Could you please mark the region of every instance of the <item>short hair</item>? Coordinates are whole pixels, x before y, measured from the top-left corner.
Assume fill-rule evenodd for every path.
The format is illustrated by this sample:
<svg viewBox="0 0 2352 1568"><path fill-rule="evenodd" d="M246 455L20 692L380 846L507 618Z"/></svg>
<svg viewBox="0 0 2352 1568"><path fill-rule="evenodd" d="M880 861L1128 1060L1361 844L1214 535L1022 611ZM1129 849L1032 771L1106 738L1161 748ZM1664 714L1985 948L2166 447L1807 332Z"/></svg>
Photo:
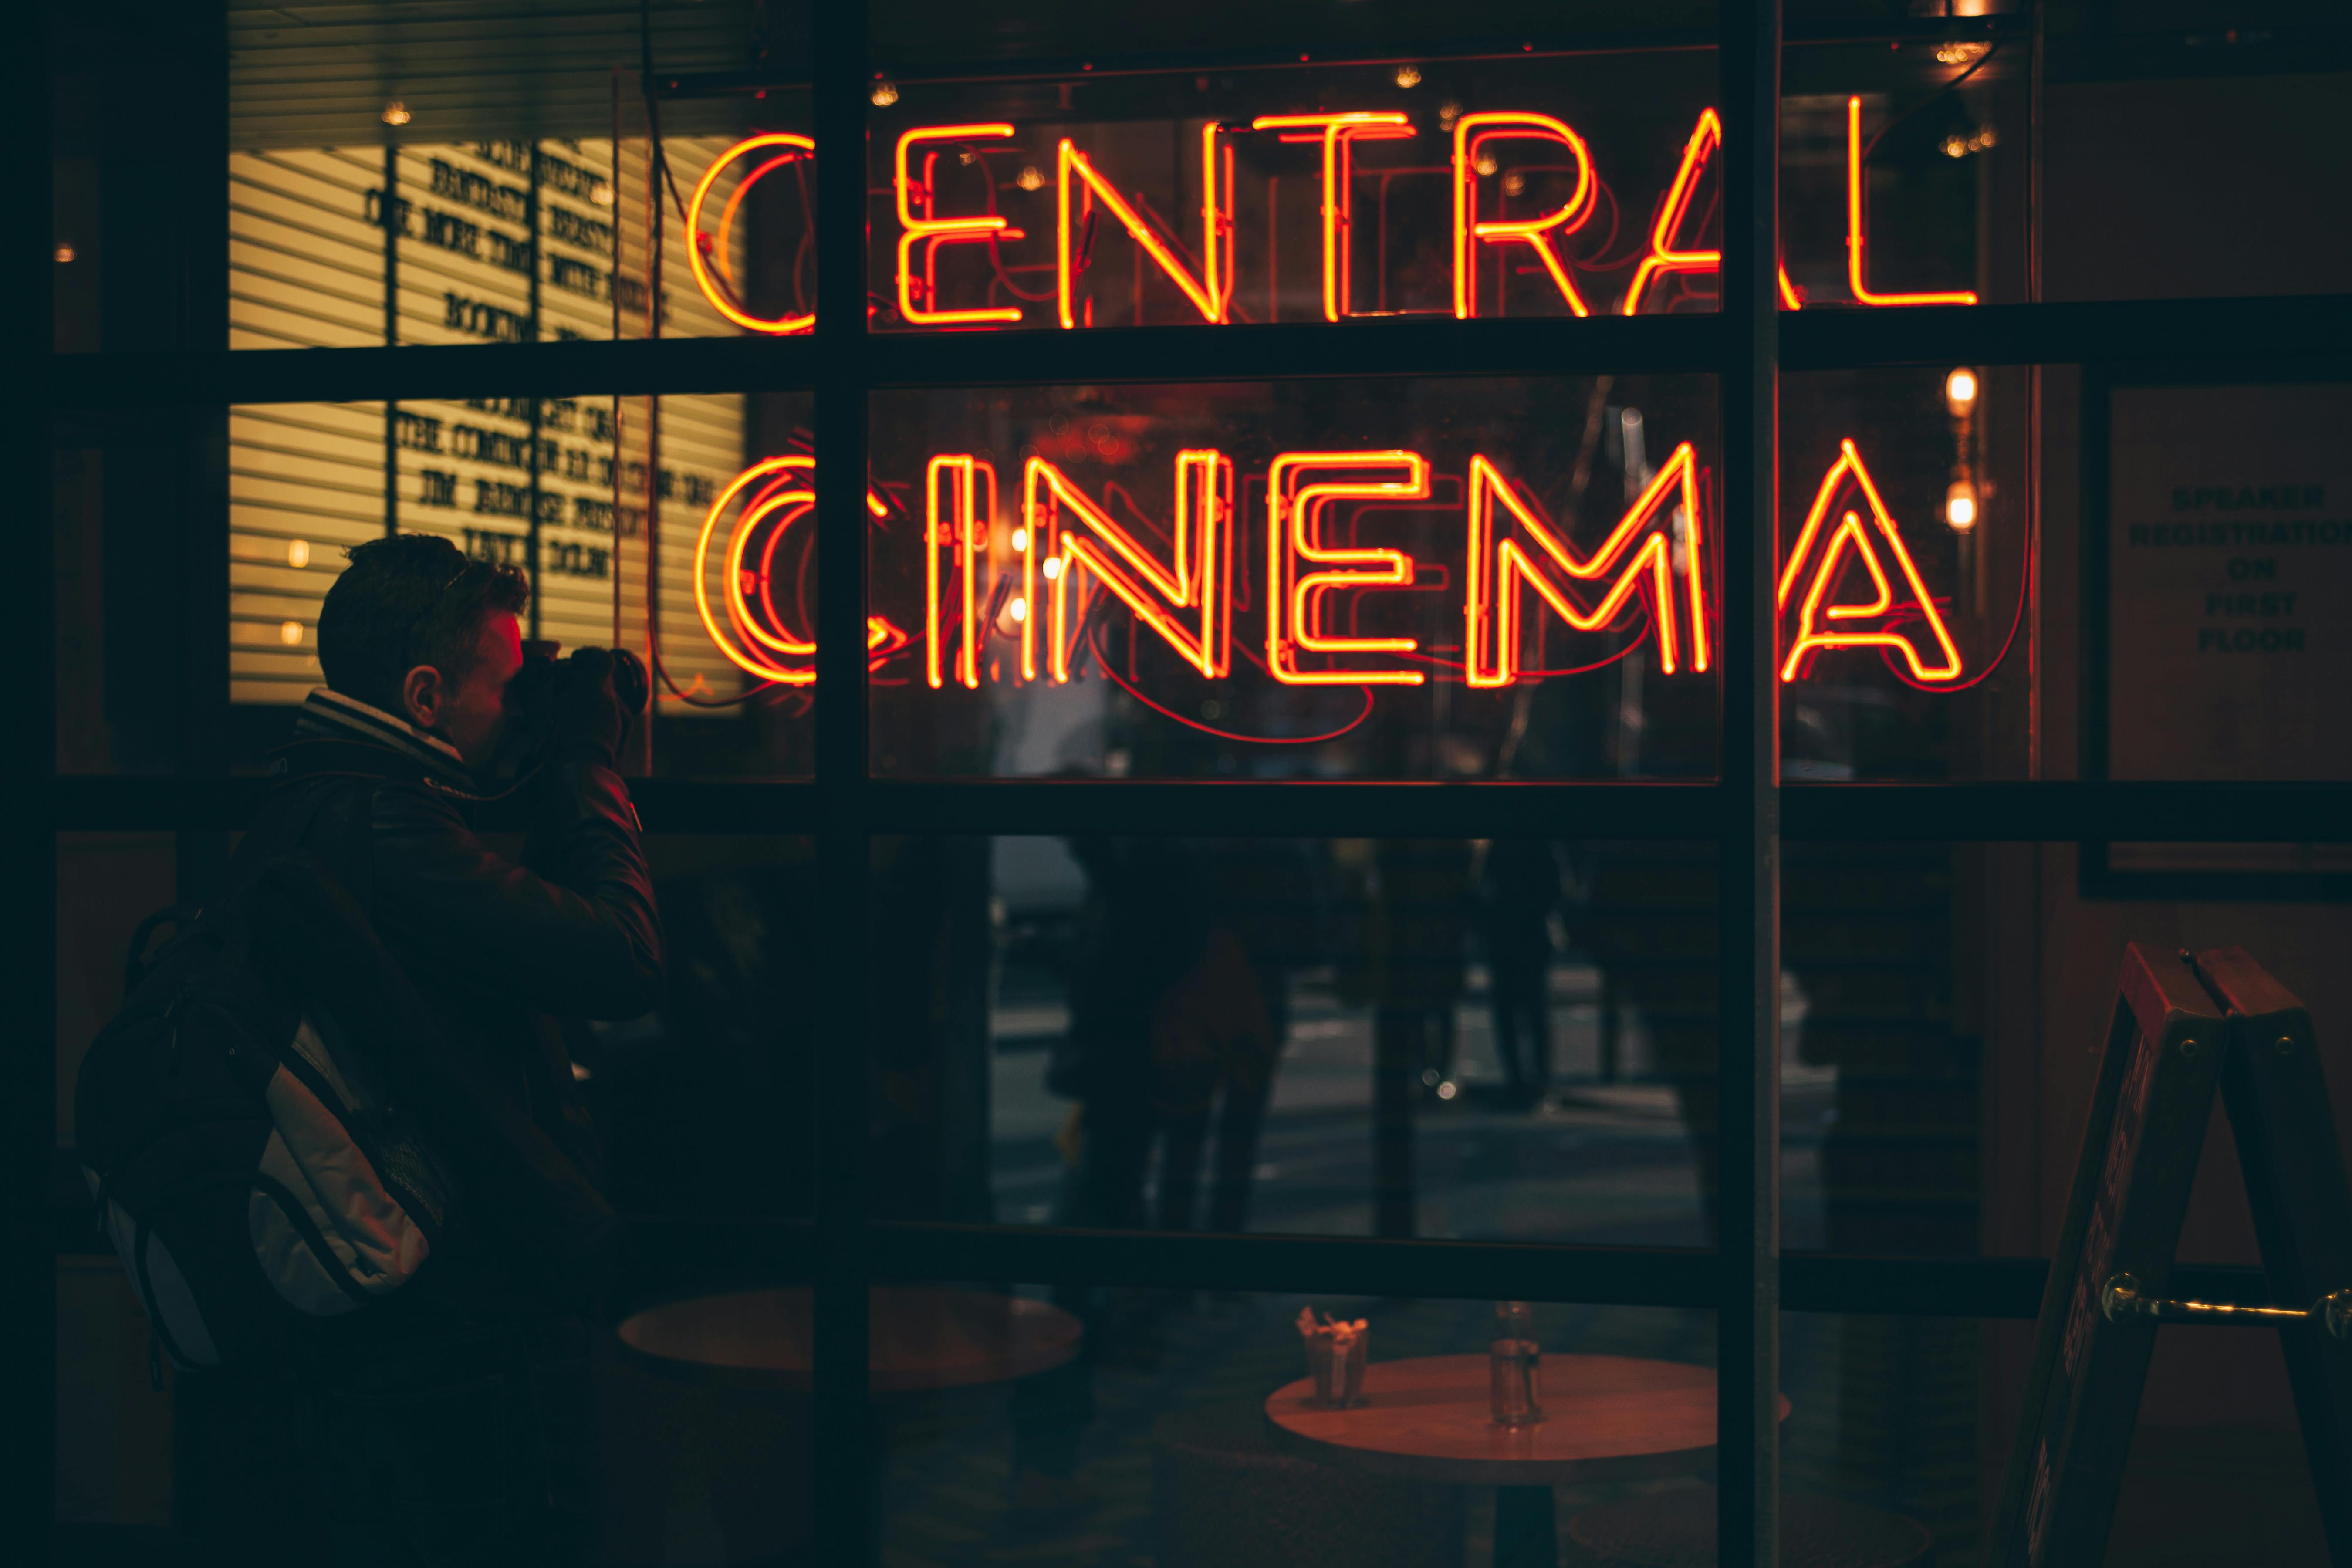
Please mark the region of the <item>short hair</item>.
<svg viewBox="0 0 2352 1568"><path fill-rule="evenodd" d="M399 534L357 545L348 552L349 565L328 592L318 622L319 658L329 689L392 713L399 713L402 689L408 669L430 665L453 682L462 680L478 659L480 628L496 611L521 614L529 604L530 580L514 565L471 559L446 538L424 534Z"/></svg>

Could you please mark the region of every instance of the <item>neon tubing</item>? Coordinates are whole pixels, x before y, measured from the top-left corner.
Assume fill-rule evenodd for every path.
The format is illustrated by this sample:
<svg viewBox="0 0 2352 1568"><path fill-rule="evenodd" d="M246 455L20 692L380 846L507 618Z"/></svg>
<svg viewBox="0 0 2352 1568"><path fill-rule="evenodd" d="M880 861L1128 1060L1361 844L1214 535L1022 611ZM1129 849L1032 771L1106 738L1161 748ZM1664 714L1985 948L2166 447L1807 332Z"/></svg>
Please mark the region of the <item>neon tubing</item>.
<svg viewBox="0 0 2352 1568"><path fill-rule="evenodd" d="M1319 542L1320 510L1339 500L1426 500L1430 494L1430 466L1423 455L1400 450L1284 453L1275 458L1268 470L1268 575L1265 593L1268 671L1276 680L1288 685L1422 685L1425 677L1415 669L1301 670L1297 665L1298 652L1414 654L1420 644L1412 637L1345 637L1330 635L1321 628L1322 596L1332 590L1407 586L1414 581L1413 558L1395 549L1328 547ZM1400 479L1334 481L1289 487L1291 476L1318 469L1402 471ZM1337 569L1292 575L1292 562L1304 561Z"/></svg>
<svg viewBox="0 0 2352 1568"><path fill-rule="evenodd" d="M952 548L961 613L954 679L967 689L978 688L976 585L986 540L986 529L994 510L996 479L992 466L969 454L942 454L930 458L926 473L926 682L932 689L942 688L940 609L940 553ZM952 501L943 517L940 505L941 476L948 478ZM977 481L984 475L988 497L985 508L975 506Z"/></svg>
<svg viewBox="0 0 2352 1568"><path fill-rule="evenodd" d="M1658 639L1662 673L1675 673L1679 652L1668 500L1672 497L1685 517L1685 579L1693 669L1704 673L1711 665L1705 587L1706 559L1696 487L1696 448L1688 442L1678 445L1593 554L1582 559L1531 501L1522 500L1489 458L1474 454L1469 475L1465 609L1466 682L1475 689L1501 689L1519 679L1518 585L1530 586L1571 628L1590 632L1608 626L1633 594L1644 591ZM1543 565L1544 557L1575 581L1590 582L1617 573L1599 607L1586 613L1569 586L1552 582ZM1532 556L1513 539L1494 542L1494 507L1498 500L1543 553Z"/></svg>
<svg viewBox="0 0 2352 1568"><path fill-rule="evenodd" d="M936 200L928 162L922 180L911 179L908 159L910 148L926 142L1008 138L1016 132L1010 123L992 122L922 127L909 130L898 137L894 156L893 189L902 232L897 250L896 288L901 316L909 325L959 325L1017 323L1024 316L1018 306L938 310L935 289L929 287L932 258L940 243L984 238L1009 229L1009 220L995 214L943 218L931 216ZM913 251L919 244L925 247L926 306L914 304ZM911 196L919 189L925 212L916 214Z"/></svg>
<svg viewBox="0 0 2352 1568"><path fill-rule="evenodd" d="M751 316L736 306L713 281L704 261L705 238L699 226L702 206L721 171L737 159L766 147L793 148L793 153L767 160L740 184L723 211L720 237L713 244L723 244L743 191L764 174L796 156L814 154L815 143L811 138L786 132L772 132L748 138L727 149L706 169L688 205L686 239L688 261L698 288L717 310L730 322L750 331L782 336L813 331L815 313L767 319Z"/></svg>
<svg viewBox="0 0 2352 1568"><path fill-rule="evenodd" d="M1356 139L1409 139L1416 134L1407 116L1400 112L1357 111L1342 113L1263 116L1252 121L1253 131L1299 129L1320 131L1323 200L1321 207L1324 314L1327 321L1336 322L1349 314L1352 249L1352 162L1349 145Z"/></svg>
<svg viewBox="0 0 2352 1568"><path fill-rule="evenodd" d="M1202 134L1204 249L1201 278L1196 279L1150 229L1131 205L1097 172L1067 137L1060 141L1057 153L1056 290L1058 320L1062 329L1075 329L1079 323L1076 302L1071 203L1073 174L1084 183L1088 199L1098 197L1115 215L1131 237L1181 289L1208 324L1226 324L1230 287L1220 276L1215 146L1217 121L1206 122Z"/></svg>
<svg viewBox="0 0 2352 1568"><path fill-rule="evenodd" d="M1223 679L1230 670L1230 562L1234 511L1234 471L1230 458L1213 449L1187 449L1175 458L1176 496L1171 572L1045 458L1032 457L1024 466L1022 517L1032 541L1027 561L1044 558L1058 564L1051 578L1049 670L1054 683L1067 683L1076 620L1070 612L1070 585L1081 568L1089 573L1206 679ZM1198 611L1199 631L1190 632L1170 609ZM1034 614L1024 624L1025 633L1037 618Z"/></svg>
<svg viewBox="0 0 2352 1568"><path fill-rule="evenodd" d="M1853 297L1860 304L1876 307L1949 305L1976 305L1979 298L1971 290L1886 294L1872 292L1866 282L1861 111L1863 100L1857 96L1849 97L1847 108L1847 154L1846 158L1848 279Z"/></svg>
<svg viewBox="0 0 2352 1568"><path fill-rule="evenodd" d="M1637 315L1648 283L1668 273L1719 270L1721 258L1719 250L1675 250L1672 237L1684 221L1696 194L1697 177L1706 160L1721 143L1721 124L1712 107L1703 110L1653 227L1649 254L1638 265L1622 308L1622 315ZM1800 310L1803 305L1782 264L1776 268L1776 281L1780 307L1790 310Z"/></svg>
<svg viewBox="0 0 2352 1568"><path fill-rule="evenodd" d="M1478 244L1525 243L1534 250L1576 317L1591 314L1553 245L1553 230L1561 237L1578 230L1594 211L1597 184L1586 144L1571 128L1553 117L1525 111L1497 111L1461 115L1455 121L1454 158L1454 314L1461 321L1476 316L1475 256ZM1554 212L1531 220L1476 219L1476 151L1486 140L1549 139L1569 147L1576 161L1579 181L1570 200Z"/></svg>
<svg viewBox="0 0 2352 1568"><path fill-rule="evenodd" d="M814 500L811 491L789 489L796 478L814 469L814 458L794 455L766 459L740 473L713 501L698 536L692 562L692 574L698 616L713 643L729 661L761 681L797 686L813 684L816 673L814 668L785 667L740 647L722 628L710 603L706 578L709 545L720 517L734 499L755 482L773 474L786 477L740 521L727 553L729 582L725 603L729 620L740 634L749 631L749 614L743 604L740 579L742 547L759 516L802 497Z"/></svg>
<svg viewBox="0 0 2352 1568"><path fill-rule="evenodd" d="M1795 681L1815 649L1879 646L1899 650L1916 679L1927 685L1954 681L1961 675L1961 661L1955 644L1853 439L1841 440L1840 456L1825 474L1779 580L1775 606L1784 613L1808 563L1843 476L1851 475L1863 495L1875 530L1893 554L1906 585L1941 651L1943 664L1930 670L1910 640L1892 631L1849 632L1818 629L1821 623L1887 614L1894 606L1890 580L1860 519L1850 511L1834 531L1801 600L1795 636L1779 675L1783 684ZM1870 604L1822 606L1838 576L1843 556L1850 549L1859 554L1876 591Z"/></svg>

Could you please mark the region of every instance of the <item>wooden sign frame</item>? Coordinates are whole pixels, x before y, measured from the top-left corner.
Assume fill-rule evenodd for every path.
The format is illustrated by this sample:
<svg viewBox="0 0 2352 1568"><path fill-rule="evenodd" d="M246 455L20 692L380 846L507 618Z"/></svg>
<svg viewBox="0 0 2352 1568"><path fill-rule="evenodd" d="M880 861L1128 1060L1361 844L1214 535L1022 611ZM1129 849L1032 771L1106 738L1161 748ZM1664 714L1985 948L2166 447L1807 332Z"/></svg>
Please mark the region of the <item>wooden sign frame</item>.
<svg viewBox="0 0 2352 1568"><path fill-rule="evenodd" d="M2043 1298L2021 1427L2011 1448L1995 1526L1993 1561L2009 1568L2103 1562L2158 1324L2156 1312L2115 1310L2114 1285L2127 1277L2142 1301L2165 1294L2216 1091L2226 1096L2273 1300L2298 1310L2352 1285L2352 1205L2307 1010L2239 948L2166 957L2131 944L2126 961L2064 1220ZM2279 1323L2333 1562L2352 1567L2352 1348L2309 1316ZM2171 1316L2220 1315L2195 1307Z"/></svg>

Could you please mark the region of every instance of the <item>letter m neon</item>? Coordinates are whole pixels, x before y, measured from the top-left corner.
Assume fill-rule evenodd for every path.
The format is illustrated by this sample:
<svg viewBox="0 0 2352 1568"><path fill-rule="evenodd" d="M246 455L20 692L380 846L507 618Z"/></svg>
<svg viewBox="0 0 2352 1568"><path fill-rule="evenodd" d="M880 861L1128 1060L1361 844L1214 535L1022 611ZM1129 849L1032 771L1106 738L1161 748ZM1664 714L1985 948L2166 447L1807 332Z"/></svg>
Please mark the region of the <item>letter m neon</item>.
<svg viewBox="0 0 2352 1568"><path fill-rule="evenodd" d="M1608 627L1634 595L1643 595L1656 632L1661 671L1674 674L1685 661L1696 672L1710 668L1705 581L1706 574L1693 447L1680 444L1591 556L1581 557L1533 501L1521 498L1488 458L1474 455L1470 469L1465 608L1466 683L1475 688L1496 689L1540 672L1521 671L1520 588L1530 588L1575 630L1590 632ZM1587 610L1580 584L1607 584L1599 604ZM1516 523L1512 536L1496 539L1497 504ZM1677 510L1685 521L1679 563L1671 528ZM1672 582L1678 569L1685 581L1679 596Z"/></svg>
<svg viewBox="0 0 2352 1568"><path fill-rule="evenodd" d="M1231 584L1234 476L1232 460L1215 450L1184 450L1174 459L1175 512L1171 566L1093 502L1048 460L1031 457L1024 468L1023 519L1030 547L1024 570L1045 575L1050 678L1058 684L1069 679L1074 646L1083 632L1094 594L1072 588L1081 571L1127 606L1206 679L1221 679L1230 671Z"/></svg>

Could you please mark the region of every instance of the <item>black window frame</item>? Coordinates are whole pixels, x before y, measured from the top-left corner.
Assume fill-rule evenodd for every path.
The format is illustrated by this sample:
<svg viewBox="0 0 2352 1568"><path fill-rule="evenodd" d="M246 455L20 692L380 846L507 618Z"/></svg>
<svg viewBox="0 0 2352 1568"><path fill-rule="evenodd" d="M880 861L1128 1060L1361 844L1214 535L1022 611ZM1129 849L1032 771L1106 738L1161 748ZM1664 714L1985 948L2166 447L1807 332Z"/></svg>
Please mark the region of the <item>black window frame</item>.
<svg viewBox="0 0 2352 1568"><path fill-rule="evenodd" d="M236 404L461 397L492 385L513 396L809 390L827 475L865 470L868 395L880 388L972 384L1706 372L1719 377L1725 479L1723 763L1715 784L901 781L869 776L866 701L816 701L814 776L795 782L639 781L634 788L651 832L813 834L823 900L835 909L866 908L872 835L1103 831L1235 836L1541 836L1571 817L1580 837L1712 837L1718 858L1722 1237L1714 1253L1510 1243L1116 1233L868 1220L861 1117L815 1117L815 1202L810 1220L682 1226L663 1244L806 1277L815 1288L817 1458L818 1548L826 1562L861 1561L867 1550L865 1341L869 1283L960 1278L1418 1295L1441 1279L1449 1294L1715 1310L1719 1326L1721 1533L1759 1563L1776 1558L1779 1439L1772 1391L1781 1310L2029 1318L2038 1310L2046 1259L1780 1256L1778 964L1780 839L2082 842L2210 839L2344 842L2352 786L2081 781L1782 785L1774 728L1772 582L1778 382L1782 372L1958 363L2036 366L2071 363L2200 363L2319 360L2318 344L2352 342L2352 295L1780 313L1774 296L1781 16L1779 0L1723 0L1718 53L1726 210L1723 310L1692 317L1256 327L1226 334L1148 328L992 340L866 331L864 161L835 158L818 167L819 316L813 337L317 350L192 349L63 355L51 352L52 267L44 226L29 222L0 257L22 411L2 427L29 518L0 632L20 694L5 866L33 913L2 960L34 1023L0 1084L12 1182L10 1256L24 1262L54 1249L55 895L59 833L142 828L225 843L260 786L196 767L170 777L58 774L49 458L56 421L88 410L218 410ZM866 562L861 506L820 513L818 690L862 693ZM0 1392L20 1457L51 1454L55 1300L46 1270L12 1268L4 1322L17 1325ZM814 134L823 146L863 145L872 71L866 0L830 0L814 9ZM18 199L46 213L51 176L48 52L35 36L3 108L29 171ZM836 1045L816 1055L816 1103L861 1104L868 1091L863 1054ZM859 1041L867 987L846 983L812 1003L814 1038ZM827 921L816 972L860 978L870 963L864 921ZM54 1461L8 1467L9 1512L26 1521L52 1516ZM2042 41L2040 6L1984 22L2030 38L2037 204ZM2194 1289L2258 1300L2252 1271L2191 1270Z"/></svg>

